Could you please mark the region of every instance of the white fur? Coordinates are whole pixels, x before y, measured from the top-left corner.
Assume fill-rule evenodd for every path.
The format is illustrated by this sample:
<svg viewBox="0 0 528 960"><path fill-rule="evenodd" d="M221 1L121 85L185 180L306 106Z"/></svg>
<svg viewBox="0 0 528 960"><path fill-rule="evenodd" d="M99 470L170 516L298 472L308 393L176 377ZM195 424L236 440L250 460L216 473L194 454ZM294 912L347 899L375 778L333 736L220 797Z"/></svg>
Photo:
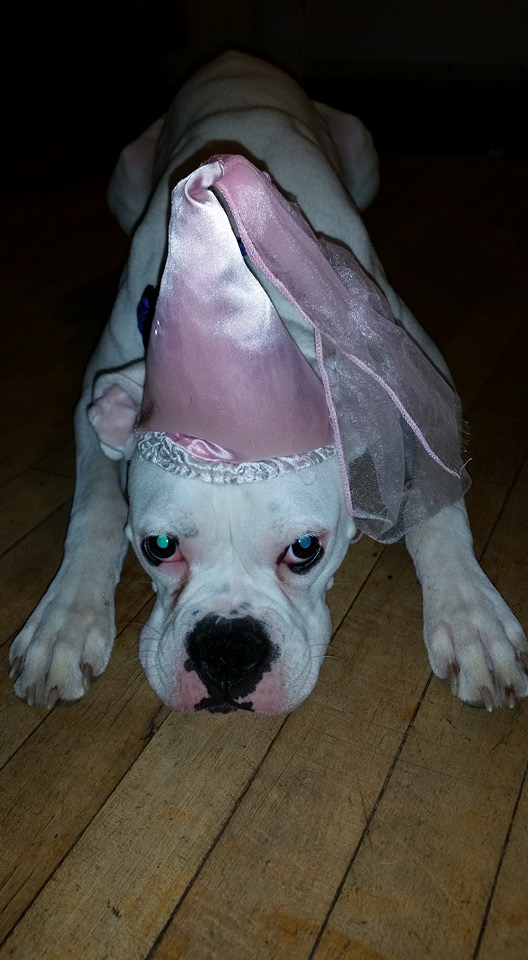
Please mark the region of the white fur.
<svg viewBox="0 0 528 960"><path fill-rule="evenodd" d="M280 188L296 200L316 231L347 244L385 292L395 316L446 377L450 376L441 355L388 283L358 212L373 198L377 185L377 159L369 134L358 120L309 101L293 81L274 67L234 52L218 59L188 81L167 114L122 153L110 186L108 203L126 230L134 230L129 259L108 325L89 364L75 418L78 478L61 569L12 646L10 654L16 693L30 703L52 706L59 700L78 700L107 664L114 639L113 599L128 535L157 590L155 609L141 637L140 656L150 682L161 698L173 708L194 709L203 690L189 664L185 641L204 615L251 618L265 625L276 655L251 695L253 709L279 713L295 707L312 690L331 633L325 593L356 529L345 511L335 459L324 462L311 475L294 474L263 482L222 488L172 475L137 458L129 432L142 391L142 343L133 321L144 286L158 281L165 257L169 186L216 152L243 152L267 168ZM492 707L512 703L528 694L528 646L520 625L476 562L464 504L460 502L411 530L406 539L423 590L425 640L434 673L450 679L454 692L466 701ZM323 560L301 576L277 560L291 542L309 531L326 545ZM164 530L178 536L185 560L153 568L141 554L141 539ZM123 492L123 471L116 459L130 454L129 516ZM119 429L105 433L107 413L119 407Z"/></svg>

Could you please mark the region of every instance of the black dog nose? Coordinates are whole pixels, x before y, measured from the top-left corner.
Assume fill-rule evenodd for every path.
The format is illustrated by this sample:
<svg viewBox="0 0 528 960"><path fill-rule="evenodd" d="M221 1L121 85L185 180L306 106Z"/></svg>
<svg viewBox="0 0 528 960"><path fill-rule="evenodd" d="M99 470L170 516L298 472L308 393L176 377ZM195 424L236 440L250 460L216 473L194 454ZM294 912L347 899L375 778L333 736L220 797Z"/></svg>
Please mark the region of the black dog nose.
<svg viewBox="0 0 528 960"><path fill-rule="evenodd" d="M207 689L211 699L200 706L210 709L244 696L254 690L265 672L271 670L271 661L277 657L267 631L261 622L249 617L222 617L211 613L197 623L187 639L187 649L190 659L184 664L187 671L195 670Z"/></svg>

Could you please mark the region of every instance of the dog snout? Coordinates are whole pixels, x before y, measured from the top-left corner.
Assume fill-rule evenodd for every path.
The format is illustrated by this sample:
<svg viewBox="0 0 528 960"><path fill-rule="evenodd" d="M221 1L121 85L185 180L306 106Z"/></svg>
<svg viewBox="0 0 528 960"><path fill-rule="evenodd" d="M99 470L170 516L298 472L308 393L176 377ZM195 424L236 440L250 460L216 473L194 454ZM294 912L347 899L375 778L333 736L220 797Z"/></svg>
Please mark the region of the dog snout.
<svg viewBox="0 0 528 960"><path fill-rule="evenodd" d="M277 652L269 637L268 631L260 621L250 617L226 617L209 614L196 624L187 640L188 659L184 667L189 671L195 671L207 689L209 696L199 707L205 709L240 708L243 704L235 704L236 700L255 690L264 673L270 670L272 662L277 656Z"/></svg>

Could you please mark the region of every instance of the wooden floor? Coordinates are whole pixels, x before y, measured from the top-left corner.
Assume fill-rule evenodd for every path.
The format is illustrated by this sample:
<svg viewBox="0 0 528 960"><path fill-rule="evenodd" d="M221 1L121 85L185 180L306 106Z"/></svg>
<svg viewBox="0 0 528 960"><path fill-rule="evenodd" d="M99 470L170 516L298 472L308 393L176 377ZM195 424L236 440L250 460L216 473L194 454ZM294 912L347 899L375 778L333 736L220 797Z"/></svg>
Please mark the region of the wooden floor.
<svg viewBox="0 0 528 960"><path fill-rule="evenodd" d="M135 560L128 557L117 600L118 639L110 667L83 701L47 712L16 701L7 678L7 648L59 565L73 484L72 411L84 364L108 311L127 246L105 208L104 178L72 175L61 185L47 186L45 177L5 202L3 216L1 396L0 509L1 682L0 733L0 957L21 960L141 960L147 958L326 960L446 960L524 960L528 955L528 704L490 715L460 704L430 672L421 639L420 593L403 545L382 548L366 539L351 548L331 596L335 633L318 684L308 701L287 718L209 717L170 714L150 690L137 661L137 639L151 605L150 586ZM528 624L528 162L498 157L382 156L382 191L366 218L391 280L444 350L458 384L471 427L472 486L468 499L478 555L524 625Z"/></svg>

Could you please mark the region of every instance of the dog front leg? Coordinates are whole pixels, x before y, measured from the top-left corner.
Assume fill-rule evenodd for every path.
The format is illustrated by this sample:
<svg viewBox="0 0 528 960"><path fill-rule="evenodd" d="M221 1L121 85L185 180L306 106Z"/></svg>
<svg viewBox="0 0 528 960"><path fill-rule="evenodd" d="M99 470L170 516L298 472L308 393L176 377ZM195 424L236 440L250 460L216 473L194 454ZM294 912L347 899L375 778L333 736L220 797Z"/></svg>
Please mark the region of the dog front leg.
<svg viewBox="0 0 528 960"><path fill-rule="evenodd" d="M44 596L12 644L10 652L11 675L16 694L30 704L53 707L58 700L72 701L81 698L90 686L91 677L100 674L108 663L115 635L114 595L126 547L125 528L127 508L119 480L118 464L104 456L86 414L86 396L78 405L75 417L77 452L76 485L61 567Z"/></svg>
<svg viewBox="0 0 528 960"><path fill-rule="evenodd" d="M414 562L423 593L424 637L432 669L440 679L449 679L454 694L464 701L491 709L500 706L514 706L518 699L528 695L528 644L521 626L501 596L484 573L475 557L465 505L462 500L452 506L446 507L431 519L412 528L407 535L406 544Z"/></svg>

